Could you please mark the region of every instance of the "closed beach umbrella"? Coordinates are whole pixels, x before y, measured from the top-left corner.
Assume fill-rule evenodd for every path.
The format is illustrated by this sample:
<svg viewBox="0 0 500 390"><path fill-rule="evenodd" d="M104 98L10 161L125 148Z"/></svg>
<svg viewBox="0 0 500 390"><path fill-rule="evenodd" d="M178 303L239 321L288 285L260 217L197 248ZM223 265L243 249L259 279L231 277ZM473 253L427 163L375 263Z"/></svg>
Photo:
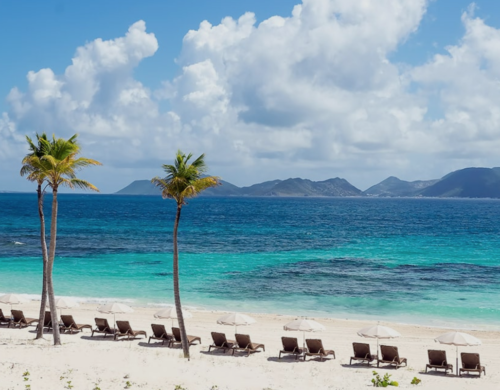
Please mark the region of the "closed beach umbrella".
<svg viewBox="0 0 500 390"><path fill-rule="evenodd" d="M321 324L313 320L302 318L300 319L296 319L283 326L284 330L289 331L299 331L303 332L303 346L305 349L305 332L317 332L325 330L325 327Z"/></svg>
<svg viewBox="0 0 500 390"><path fill-rule="evenodd" d="M459 331L454 331L443 334L435 339L435 341L441 344L452 345L456 346L456 374L458 375L459 370L458 365L458 346L477 346L482 344L480 340L473 336L466 333L458 332Z"/></svg>
<svg viewBox="0 0 500 390"><path fill-rule="evenodd" d="M171 319L172 321L172 327L173 325L173 319L178 320L177 314L176 307L169 307L156 312L154 315L155 318L164 319ZM192 318L192 314L189 311L182 309L181 308L184 320L185 319Z"/></svg>
<svg viewBox="0 0 500 390"><path fill-rule="evenodd" d="M235 326L235 333L237 330L237 326L243 326L252 324L256 322L256 320L249 316L239 313L230 313L219 318L217 321L218 324L226 325Z"/></svg>
<svg viewBox="0 0 500 390"><path fill-rule="evenodd" d="M378 356L379 344L379 339L391 339L400 337L401 335L400 333L391 328L377 324L377 325L364 328L358 331L357 333L360 337L373 338L377 338L377 354Z"/></svg>
<svg viewBox="0 0 500 390"><path fill-rule="evenodd" d="M6 294L1 296L0 297L0 302L2 303L11 305L11 310L13 305L29 302L28 301L27 299L16 294Z"/></svg>
<svg viewBox="0 0 500 390"><path fill-rule="evenodd" d="M118 314L130 313L134 311L131 307L125 304L113 302L112 303L108 303L99 307L98 307L97 311L107 314L113 314L114 318L115 327L116 329L116 324L115 315Z"/></svg>

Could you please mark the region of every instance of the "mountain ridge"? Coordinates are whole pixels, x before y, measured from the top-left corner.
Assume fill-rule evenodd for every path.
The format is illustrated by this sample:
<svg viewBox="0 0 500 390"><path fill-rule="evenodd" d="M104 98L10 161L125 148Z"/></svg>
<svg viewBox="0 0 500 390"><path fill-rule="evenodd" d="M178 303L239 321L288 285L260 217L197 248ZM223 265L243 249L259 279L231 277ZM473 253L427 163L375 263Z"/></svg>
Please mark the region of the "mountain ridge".
<svg viewBox="0 0 500 390"><path fill-rule="evenodd" d="M451 172L440 179L428 180L405 181L391 175L386 179L364 191L359 190L345 179L337 177L321 181L315 181L299 178L291 178L283 180L278 179L255 184L250 186L240 187L225 181L221 181L222 185L217 187L208 189L201 194L201 196L232 196L243 197L247 196L254 197L259 196L266 197L270 196L279 197L352 197L356 196L379 197L446 197L469 198L500 198L500 167L489 168L471 167ZM122 189L114 194L121 195L157 195L161 192L148 180L137 180Z"/></svg>

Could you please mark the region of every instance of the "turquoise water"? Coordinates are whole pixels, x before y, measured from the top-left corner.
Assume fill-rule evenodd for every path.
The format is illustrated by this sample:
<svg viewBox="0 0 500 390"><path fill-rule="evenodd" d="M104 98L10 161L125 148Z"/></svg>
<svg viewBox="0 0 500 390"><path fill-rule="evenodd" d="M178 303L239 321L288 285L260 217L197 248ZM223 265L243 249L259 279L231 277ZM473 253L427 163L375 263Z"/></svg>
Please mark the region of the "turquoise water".
<svg viewBox="0 0 500 390"><path fill-rule="evenodd" d="M366 319L383 319L432 325L458 324L462 327L500 328L500 254L498 248L500 228L500 201L486 200L388 199L366 199L198 198L183 209L179 241L180 248L182 300L185 305L201 308ZM175 210L173 202L154 197L62 195L60 199L58 254L54 271L56 294L97 301L115 299L128 301L132 304L172 304L172 227ZM41 269L36 196L24 194L0 194L0 293L10 292L39 294Z"/></svg>

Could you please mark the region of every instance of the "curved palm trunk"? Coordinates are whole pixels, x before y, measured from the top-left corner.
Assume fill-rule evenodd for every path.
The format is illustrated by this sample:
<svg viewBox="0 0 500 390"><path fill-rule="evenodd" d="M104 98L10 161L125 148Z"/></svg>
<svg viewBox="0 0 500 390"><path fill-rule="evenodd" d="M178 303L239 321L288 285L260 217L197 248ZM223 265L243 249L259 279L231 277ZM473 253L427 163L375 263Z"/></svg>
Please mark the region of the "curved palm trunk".
<svg viewBox="0 0 500 390"><path fill-rule="evenodd" d="M43 338L43 327L45 311L47 299L47 266L48 258L46 241L45 234L45 222L43 206L44 200L44 195L42 191L42 187L40 183L37 190L38 198L38 208L40 220L40 236L42 253L43 263L43 283L40 308L38 328L37 329L36 339Z"/></svg>
<svg viewBox="0 0 500 390"><path fill-rule="evenodd" d="M50 240L49 253L47 267L47 282L48 296L53 328L53 333L54 345L61 345L59 328L57 325L58 323L53 284L52 273L55 255L57 230L57 216L58 212L57 191L57 187L53 189L52 215L51 220Z"/></svg>
<svg viewBox="0 0 500 390"><path fill-rule="evenodd" d="M173 240L173 273L174 295L174 299L176 307L177 314L179 327L181 335L184 358L190 358L189 351L189 345L183 317L182 312L180 296L179 281L178 251L177 240L177 236L178 228L181 212L182 205L178 204L177 209L176 217L174 225Z"/></svg>

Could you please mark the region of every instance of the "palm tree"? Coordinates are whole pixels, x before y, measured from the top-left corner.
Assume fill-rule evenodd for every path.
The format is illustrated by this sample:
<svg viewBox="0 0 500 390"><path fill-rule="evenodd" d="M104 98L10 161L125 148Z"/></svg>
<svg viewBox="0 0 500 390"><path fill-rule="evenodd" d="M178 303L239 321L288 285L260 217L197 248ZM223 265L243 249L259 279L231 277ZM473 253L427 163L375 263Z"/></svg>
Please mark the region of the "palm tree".
<svg viewBox="0 0 500 390"><path fill-rule="evenodd" d="M186 204L187 199L196 196L207 188L214 187L220 184L219 178L211 176L203 177L203 175L207 170L203 154L190 164L189 164L192 154L186 155L179 150L177 153L174 165L161 165L167 176L164 178L154 177L151 182L161 189L163 198L169 198L175 200L177 204L177 208L173 234L173 272L174 298L181 335L184 357L189 359L189 346L182 312L180 296L177 235L182 206Z"/></svg>
<svg viewBox="0 0 500 390"><path fill-rule="evenodd" d="M42 189L45 179L45 175L39 161L42 157L50 152L50 145L45 132L40 135L36 134L37 144L34 143L30 137L26 136L30 151L22 161L23 165L20 172L21 176L27 176L28 181L37 182L38 209L40 221L40 236L42 252L43 266L43 273L41 302L39 316L39 323L43 323L45 310L47 301L47 267L48 259L45 230L45 222L43 206L44 200L45 188ZM37 332L36 339L43 338L43 327L38 327ZM67 141L74 143L76 136L74 136Z"/></svg>
<svg viewBox="0 0 500 390"><path fill-rule="evenodd" d="M48 186L52 188L53 197L50 236L50 242L47 261L46 273L47 291L52 319L53 325L58 323L53 284L52 274L55 256L57 235L57 227L58 205L57 195L60 186L65 186L72 189L75 188L87 189L99 191L94 185L84 180L76 178L76 171L82 168L92 165L102 165L97 161L81 157L76 158L80 151L80 148L76 141L77 134L68 140L53 137L52 141L41 139L42 147L45 151L44 155L39 158L31 157L30 162L34 169L46 181ZM61 345L60 336L58 327L54 325L53 329L54 345Z"/></svg>
<svg viewBox="0 0 500 390"><path fill-rule="evenodd" d="M39 319L39 323L43 324L44 315L47 298L47 275L46 277L48 259L45 232L45 222L43 206L45 189L42 189L45 178L44 174L36 167L39 160L47 151L41 139L47 141L47 136L45 132L40 135L36 134L37 144L35 144L27 135L26 138L29 146L30 152L22 161L21 176L27 176L27 179L33 182L37 182L38 209L40 221L40 236L42 252L43 266L43 281ZM37 330L36 340L43 337L43 327L39 326Z"/></svg>

